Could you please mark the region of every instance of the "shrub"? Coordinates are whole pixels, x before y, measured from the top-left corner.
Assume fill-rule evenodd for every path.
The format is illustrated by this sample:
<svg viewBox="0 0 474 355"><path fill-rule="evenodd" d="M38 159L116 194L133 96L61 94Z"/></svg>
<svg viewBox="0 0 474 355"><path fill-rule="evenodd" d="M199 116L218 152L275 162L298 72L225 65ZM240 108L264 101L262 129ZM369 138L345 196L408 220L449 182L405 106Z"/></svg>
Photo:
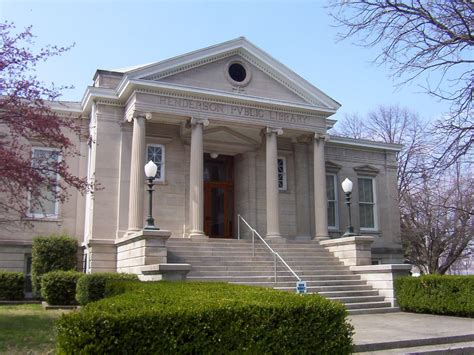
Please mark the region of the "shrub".
<svg viewBox="0 0 474 355"><path fill-rule="evenodd" d="M25 278L23 273L17 272L4 271L0 271L0 300L23 300L24 296Z"/></svg>
<svg viewBox="0 0 474 355"><path fill-rule="evenodd" d="M75 298L76 286L78 279L84 276L84 274L76 271L53 271L43 275L41 279L41 295L50 305L72 305L76 303Z"/></svg>
<svg viewBox="0 0 474 355"><path fill-rule="evenodd" d="M81 305L85 305L91 302L97 301L105 297L106 283L109 281L118 281L123 280L134 281L138 281L138 277L134 274L116 273L96 273L94 274L88 274L79 279L77 284L76 291L76 299Z"/></svg>
<svg viewBox="0 0 474 355"><path fill-rule="evenodd" d="M403 310L420 313L474 317L474 276L427 275L419 277L402 277L395 280L395 289L398 303Z"/></svg>
<svg viewBox="0 0 474 355"><path fill-rule="evenodd" d="M42 237L37 237L33 240L32 253L32 283L34 292L39 294L41 286L41 277L42 275L51 271L62 270L66 271L75 269L77 262L77 241L71 237L65 236L54 236Z"/></svg>
<svg viewBox="0 0 474 355"><path fill-rule="evenodd" d="M159 354L194 353L199 354L216 353L304 353L349 354L352 349L352 326L344 320L348 312L342 304L325 299L318 295L298 295L269 289L220 283L159 282L155 283L121 282L109 282L106 287L108 294L115 295L87 305L81 311L63 315L56 324L58 352L63 354L78 353L96 354L111 353L153 353Z"/></svg>

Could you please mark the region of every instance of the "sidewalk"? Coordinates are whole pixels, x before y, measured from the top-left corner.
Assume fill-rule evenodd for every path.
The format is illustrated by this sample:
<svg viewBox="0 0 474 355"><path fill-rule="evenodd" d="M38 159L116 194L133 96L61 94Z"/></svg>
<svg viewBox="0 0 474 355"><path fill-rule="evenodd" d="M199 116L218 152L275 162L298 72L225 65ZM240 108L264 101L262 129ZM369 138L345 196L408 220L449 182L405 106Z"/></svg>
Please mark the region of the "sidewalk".
<svg viewBox="0 0 474 355"><path fill-rule="evenodd" d="M461 342L474 342L474 319L457 317L432 315L400 312L395 313L377 314L353 315L349 317L350 322L354 325L355 329L354 342L356 344L355 352L362 352L402 348L426 346L442 344L450 344L454 345Z"/></svg>

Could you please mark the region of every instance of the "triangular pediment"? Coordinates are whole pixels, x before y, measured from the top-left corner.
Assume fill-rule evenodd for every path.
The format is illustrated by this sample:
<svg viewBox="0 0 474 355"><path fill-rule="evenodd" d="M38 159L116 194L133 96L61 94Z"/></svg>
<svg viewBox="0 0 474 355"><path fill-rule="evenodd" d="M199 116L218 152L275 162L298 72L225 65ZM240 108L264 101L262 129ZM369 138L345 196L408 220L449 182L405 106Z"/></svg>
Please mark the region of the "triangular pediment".
<svg viewBox="0 0 474 355"><path fill-rule="evenodd" d="M218 126L216 127L206 128L203 133L204 137L203 140L204 150L207 152L216 152L220 154L226 154L233 155L256 150L261 144L261 138L259 132L253 129L247 130L242 128L238 131L225 126ZM188 126L184 126L181 135L182 139L186 144L190 144L191 136L191 131Z"/></svg>
<svg viewBox="0 0 474 355"><path fill-rule="evenodd" d="M337 173L342 167L342 166L338 164L331 161L326 161L325 164L326 171L332 173Z"/></svg>
<svg viewBox="0 0 474 355"><path fill-rule="evenodd" d="M377 175L379 173L379 169L369 165L362 165L353 168L356 173L360 175L364 175L373 176Z"/></svg>
<svg viewBox="0 0 474 355"><path fill-rule="evenodd" d="M235 54L228 57L174 74L157 78L151 77L145 79L194 88L204 89L222 92L239 94L249 96L305 104L311 104L308 99L302 97L270 76L248 60L244 58L239 54ZM244 86L234 84L226 69L232 63L236 63L246 68L245 74L251 78ZM322 105L322 103L317 104Z"/></svg>
<svg viewBox="0 0 474 355"><path fill-rule="evenodd" d="M213 93L219 92L266 99L312 106L331 111L335 111L341 106L328 96L244 38L240 38L163 61L141 66L120 70L124 74L131 79L158 82L193 89L208 90ZM248 73L249 82L237 83L231 79L228 70L230 65L236 62L242 65Z"/></svg>
<svg viewBox="0 0 474 355"><path fill-rule="evenodd" d="M250 145L256 147L261 143L252 138L238 132L227 127L221 127L211 128L204 131L205 140L210 142L217 143L229 144L234 145Z"/></svg>

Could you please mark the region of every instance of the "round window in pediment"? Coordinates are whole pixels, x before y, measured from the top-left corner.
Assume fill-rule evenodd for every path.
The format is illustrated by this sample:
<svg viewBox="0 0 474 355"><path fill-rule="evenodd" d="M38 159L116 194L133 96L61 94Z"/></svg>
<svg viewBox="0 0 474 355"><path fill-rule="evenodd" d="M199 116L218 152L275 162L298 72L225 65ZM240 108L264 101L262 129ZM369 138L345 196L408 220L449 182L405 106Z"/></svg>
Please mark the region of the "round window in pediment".
<svg viewBox="0 0 474 355"><path fill-rule="evenodd" d="M235 81L240 83L244 81L245 80L247 75L246 70L242 64L240 63L234 63L229 66L229 70L228 71L231 78Z"/></svg>
<svg viewBox="0 0 474 355"><path fill-rule="evenodd" d="M228 62L226 66L226 76L228 80L232 85L240 87L246 86L249 82L251 77L250 67L245 63L238 60L233 60Z"/></svg>

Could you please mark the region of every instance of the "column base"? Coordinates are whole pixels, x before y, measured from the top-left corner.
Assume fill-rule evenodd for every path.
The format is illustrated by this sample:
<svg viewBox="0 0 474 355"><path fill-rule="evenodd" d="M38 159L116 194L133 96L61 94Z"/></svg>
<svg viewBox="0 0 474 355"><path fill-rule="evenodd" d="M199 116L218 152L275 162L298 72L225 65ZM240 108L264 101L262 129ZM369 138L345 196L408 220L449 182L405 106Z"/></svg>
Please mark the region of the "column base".
<svg viewBox="0 0 474 355"><path fill-rule="evenodd" d="M266 235L264 239L272 242L283 242L287 240L280 235L278 234L274 234L272 235Z"/></svg>
<svg viewBox="0 0 474 355"><path fill-rule="evenodd" d="M312 239L318 241L323 241L331 239L329 236L316 236Z"/></svg>
<svg viewBox="0 0 474 355"><path fill-rule="evenodd" d="M209 237L202 232L196 231L194 231L189 233L189 238L194 239L209 239Z"/></svg>

